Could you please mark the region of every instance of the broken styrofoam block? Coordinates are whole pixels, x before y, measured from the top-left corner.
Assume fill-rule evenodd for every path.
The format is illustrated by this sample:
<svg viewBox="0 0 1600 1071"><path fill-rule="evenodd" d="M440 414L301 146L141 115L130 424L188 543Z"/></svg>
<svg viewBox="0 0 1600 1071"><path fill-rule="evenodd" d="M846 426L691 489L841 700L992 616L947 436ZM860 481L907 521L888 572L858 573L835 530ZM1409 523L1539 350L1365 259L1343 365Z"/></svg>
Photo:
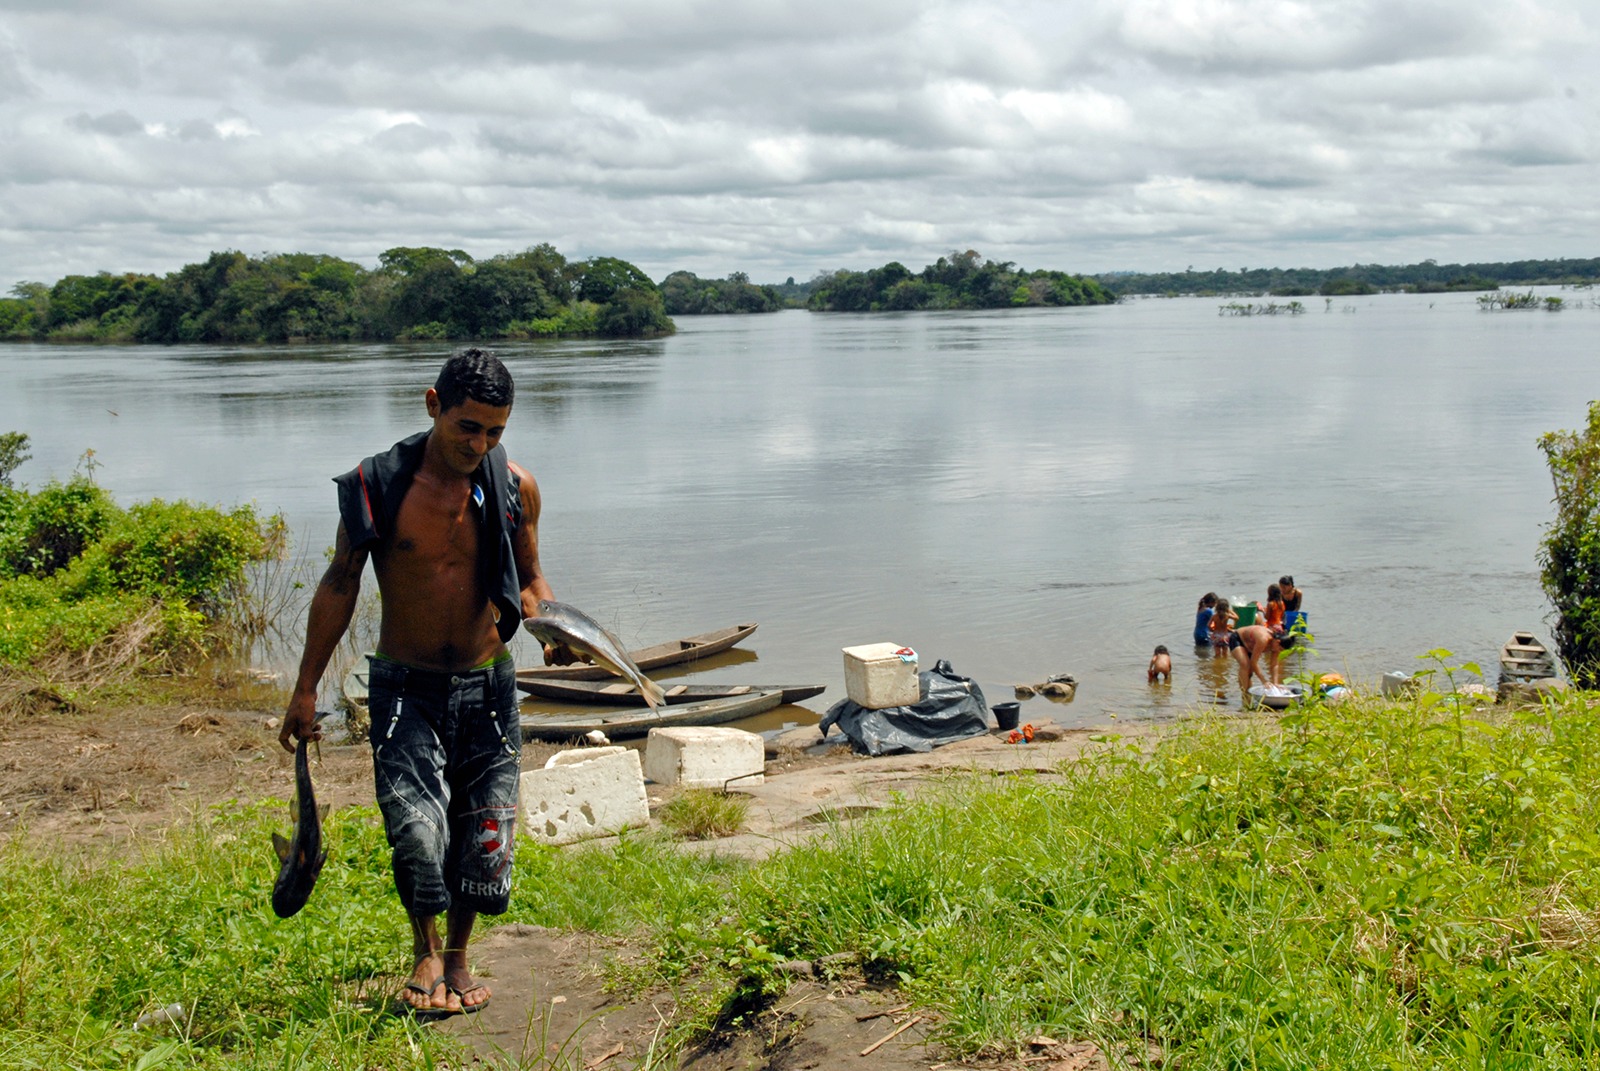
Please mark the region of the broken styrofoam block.
<svg viewBox="0 0 1600 1071"><path fill-rule="evenodd" d="M630 826L648 826L649 814L638 751L614 746L563 751L549 758L544 769L522 772L519 794L522 825L529 836L546 843L559 844L617 833Z"/></svg>
<svg viewBox="0 0 1600 1071"><path fill-rule="evenodd" d="M706 788L740 787L764 782L765 748L761 735L727 727L684 727L651 728L646 743L644 769L650 780L659 784Z"/></svg>

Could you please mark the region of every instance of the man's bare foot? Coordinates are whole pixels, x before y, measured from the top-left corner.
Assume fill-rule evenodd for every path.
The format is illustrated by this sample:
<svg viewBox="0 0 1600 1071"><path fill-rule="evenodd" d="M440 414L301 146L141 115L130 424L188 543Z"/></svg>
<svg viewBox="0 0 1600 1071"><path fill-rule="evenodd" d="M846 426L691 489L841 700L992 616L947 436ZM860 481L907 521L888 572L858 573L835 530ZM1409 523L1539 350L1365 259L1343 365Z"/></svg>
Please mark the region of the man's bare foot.
<svg viewBox="0 0 1600 1071"><path fill-rule="evenodd" d="M492 993L488 986L473 978L465 966L448 967L443 975L448 992L457 1002L462 1012L470 1014L480 1010L489 1003Z"/></svg>
<svg viewBox="0 0 1600 1071"><path fill-rule="evenodd" d="M431 952L418 958L410 978L400 992L400 1000L413 1011L443 1015L456 1014L462 1010L460 997L448 986L442 956L437 952Z"/></svg>

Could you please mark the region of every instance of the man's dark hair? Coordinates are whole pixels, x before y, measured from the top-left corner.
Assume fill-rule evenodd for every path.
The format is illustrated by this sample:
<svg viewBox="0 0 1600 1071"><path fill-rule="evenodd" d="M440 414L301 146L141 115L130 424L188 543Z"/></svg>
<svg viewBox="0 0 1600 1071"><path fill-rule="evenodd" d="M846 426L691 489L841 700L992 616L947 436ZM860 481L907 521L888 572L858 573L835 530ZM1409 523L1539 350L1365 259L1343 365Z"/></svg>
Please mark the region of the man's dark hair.
<svg viewBox="0 0 1600 1071"><path fill-rule="evenodd" d="M1299 638L1295 633L1286 633L1278 637L1280 649L1286 651L1295 647Z"/></svg>
<svg viewBox="0 0 1600 1071"><path fill-rule="evenodd" d="M434 385L443 411L448 411L470 398L483 404L496 407L510 407L513 403L514 385L510 374L501 361L490 351L473 347L460 350L447 359Z"/></svg>

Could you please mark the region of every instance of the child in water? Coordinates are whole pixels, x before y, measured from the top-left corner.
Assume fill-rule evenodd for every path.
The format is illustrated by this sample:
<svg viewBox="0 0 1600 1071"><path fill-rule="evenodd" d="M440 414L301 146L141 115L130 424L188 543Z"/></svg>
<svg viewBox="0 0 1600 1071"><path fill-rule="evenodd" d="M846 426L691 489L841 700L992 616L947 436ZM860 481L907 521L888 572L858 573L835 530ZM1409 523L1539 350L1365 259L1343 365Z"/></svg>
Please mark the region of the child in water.
<svg viewBox="0 0 1600 1071"><path fill-rule="evenodd" d="M1210 643L1209 627L1211 619L1215 615L1218 597L1214 592L1208 592L1199 600L1193 634L1193 639L1196 646L1204 646Z"/></svg>
<svg viewBox="0 0 1600 1071"><path fill-rule="evenodd" d="M1155 649L1150 661L1147 674L1148 683L1155 683L1163 680L1170 685L1172 667L1170 654L1164 645L1158 645Z"/></svg>
<svg viewBox="0 0 1600 1071"><path fill-rule="evenodd" d="M1229 640L1239 617L1227 600L1219 598L1214 613L1209 622L1210 637L1214 657L1225 657L1229 650Z"/></svg>
<svg viewBox="0 0 1600 1071"><path fill-rule="evenodd" d="M1269 584L1265 612L1265 625L1276 634L1281 634L1284 630L1284 621L1286 609L1284 598L1279 584Z"/></svg>

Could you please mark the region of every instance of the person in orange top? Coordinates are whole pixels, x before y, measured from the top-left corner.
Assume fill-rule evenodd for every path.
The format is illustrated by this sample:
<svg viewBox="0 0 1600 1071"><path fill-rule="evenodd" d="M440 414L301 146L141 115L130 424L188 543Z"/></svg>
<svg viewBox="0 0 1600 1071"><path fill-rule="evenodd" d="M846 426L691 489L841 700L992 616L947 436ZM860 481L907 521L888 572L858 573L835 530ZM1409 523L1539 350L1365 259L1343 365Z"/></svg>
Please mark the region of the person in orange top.
<svg viewBox="0 0 1600 1071"><path fill-rule="evenodd" d="M1282 633L1284 629L1285 603L1281 589L1278 584L1269 584L1264 625L1276 634Z"/></svg>

